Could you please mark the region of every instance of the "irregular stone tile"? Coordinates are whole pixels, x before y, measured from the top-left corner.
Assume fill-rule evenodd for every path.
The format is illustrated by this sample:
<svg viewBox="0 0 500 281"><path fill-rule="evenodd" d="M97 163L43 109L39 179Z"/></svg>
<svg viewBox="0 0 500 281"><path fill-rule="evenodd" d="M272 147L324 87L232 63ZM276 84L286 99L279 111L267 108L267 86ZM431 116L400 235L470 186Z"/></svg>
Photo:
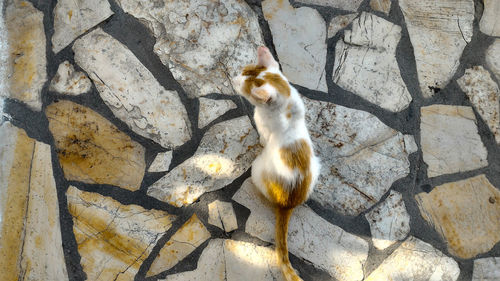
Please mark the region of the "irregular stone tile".
<svg viewBox="0 0 500 281"><path fill-rule="evenodd" d="M153 162L150 167L149 166L148 172L161 172L168 171L172 158L172 151L167 151L165 152L161 152L157 154Z"/></svg>
<svg viewBox="0 0 500 281"><path fill-rule="evenodd" d="M256 51L257 47L264 44L256 15L244 1L234 0L215 1L195 0L189 0L169 1L165 0L153 1L120 0L116 2L128 13L141 20L152 32L156 39L154 50L164 64L168 66L174 77L183 87L191 98L213 93L233 94L230 78L238 74L242 66L256 62L257 55Z"/></svg>
<svg viewBox="0 0 500 281"><path fill-rule="evenodd" d="M356 13L351 13L353 14L349 14L336 16L332 18L328 27L328 38L332 38L333 37L342 29L346 27L356 18L358 14Z"/></svg>
<svg viewBox="0 0 500 281"><path fill-rule="evenodd" d="M500 39L496 39L489 47L486 52L485 55L486 64L495 75L497 79L497 81L500 81Z"/></svg>
<svg viewBox="0 0 500 281"><path fill-rule="evenodd" d="M40 111L42 106L41 97L42 88L46 80L46 42L43 21L43 13L35 8L30 2L15 0L6 2L7 6L5 12L5 20L8 35L9 57L7 63L7 74L9 87L8 91L0 92L1 96L12 98L24 102L33 110Z"/></svg>
<svg viewBox="0 0 500 281"><path fill-rule="evenodd" d="M410 217L406 210L404 202L401 194L392 190L386 200L381 204L373 209L368 213L365 216L370 226L374 246L378 249L383 250L392 245L399 240L403 240L408 234L410 230Z"/></svg>
<svg viewBox="0 0 500 281"><path fill-rule="evenodd" d="M437 250L430 245L414 237L410 237L395 250L382 264L364 280L369 281L389 280L396 281L419 280L434 280L453 281L457 280L460 273L460 270L456 261Z"/></svg>
<svg viewBox="0 0 500 281"><path fill-rule="evenodd" d="M123 205L111 198L95 193L81 191L71 185L66 192L69 212L73 217L73 229L81 258L81 264L89 280L133 280L134 277L143 261L147 258L155 244L170 227L175 217L163 211L155 210L147 210L137 205Z"/></svg>
<svg viewBox="0 0 500 281"><path fill-rule="evenodd" d="M473 0L421 0L417 1L411 0L402 0L398 2L403 13L413 47L419 83L423 96L428 98L432 96L440 89L446 86L459 66L459 60L465 47L471 40L473 32L474 8Z"/></svg>
<svg viewBox="0 0 500 281"><path fill-rule="evenodd" d="M427 173L429 177L472 170L487 166L487 151L480 138L476 124L476 120L472 108L464 106L436 105L426 106L421 108L421 143L424 161L428 166Z"/></svg>
<svg viewBox="0 0 500 281"><path fill-rule="evenodd" d="M91 83L88 77L82 72L76 72L73 66L67 61L65 61L59 65L58 70L56 74L52 80L49 89L50 91L54 91L63 94L73 95L77 95L85 93L90 91L91 87Z"/></svg>
<svg viewBox="0 0 500 281"><path fill-rule="evenodd" d="M500 280L500 257L494 257L490 258L486 258L478 259L474 260L474 265L473 272L472 281L496 281Z"/></svg>
<svg viewBox="0 0 500 281"><path fill-rule="evenodd" d="M79 36L114 14L110 9L110 5L107 0L58 0L53 12L54 14L54 34L52 38L53 52L57 53L68 45Z"/></svg>
<svg viewBox="0 0 500 281"><path fill-rule="evenodd" d="M391 8L392 0L371 0L370 2L370 6L373 10L385 13L387 16L389 13Z"/></svg>
<svg viewBox="0 0 500 281"><path fill-rule="evenodd" d="M297 2L305 4L314 5L328 6L339 9L351 11L356 11L359 7L363 0L299 0L295 2Z"/></svg>
<svg viewBox="0 0 500 281"><path fill-rule="evenodd" d="M205 133L197 150L193 156L175 168L162 178L149 187L147 194L157 199L168 203L178 207L190 204L196 200L204 193L214 191L222 188L238 177L251 167L252 162L260 150L258 134L252 126L248 117L244 116L238 118L223 122L213 126Z"/></svg>
<svg viewBox="0 0 500 281"><path fill-rule="evenodd" d="M484 8L482 17L479 25L481 32L482 32L490 36L500 36L500 21L498 20L498 16L500 13L500 2L495 0L484 0Z"/></svg>
<svg viewBox="0 0 500 281"><path fill-rule="evenodd" d="M476 109L488 126L495 137L497 143L500 144L500 91L498 86L492 78L491 79L490 73L481 66L474 66L473 68L467 69L466 68L464 76L457 80L457 82L463 91L465 92Z"/></svg>
<svg viewBox="0 0 500 281"><path fill-rule="evenodd" d="M296 9L291 6L288 0L279 1L271 0L262 1L262 8L265 18L268 22L273 38L274 45L284 74L291 82L314 90L327 91L325 75L325 68L327 48L326 41L326 25L321 15L314 9L306 7L302 7Z"/></svg>
<svg viewBox="0 0 500 281"><path fill-rule="evenodd" d="M353 21L352 30L344 31L344 39L337 42L335 50L335 63L333 73L333 81L343 88L381 107L394 112L400 111L407 108L412 99L401 76L396 58L396 48L401 36L401 28L375 15L363 12L360 17Z"/></svg>
<svg viewBox="0 0 500 281"><path fill-rule="evenodd" d="M147 274L147 277L158 274L171 268L187 256L205 241L210 238L210 234L198 217L194 214L166 243L159 253L155 260L153 262Z"/></svg>
<svg viewBox="0 0 500 281"><path fill-rule="evenodd" d="M200 102L199 106L198 127L203 128L204 127L214 120L228 111L238 107L230 100L215 100L204 98L199 98L199 102Z"/></svg>
<svg viewBox="0 0 500 281"><path fill-rule="evenodd" d="M0 266L4 280L22 278L22 280L68 280L62 245L57 194L55 182L53 175L50 146L29 138L23 130L12 126L8 121L0 125L0 158L3 162L0 166Z"/></svg>
<svg viewBox="0 0 500 281"><path fill-rule="evenodd" d="M200 281L209 280L232 281L284 281L279 266L278 266L274 250L271 248L259 246L246 242L230 240L213 239L204 250L199 259L197 269L192 271L175 274L167 276L163 281Z"/></svg>
<svg viewBox="0 0 500 281"><path fill-rule="evenodd" d="M229 202L223 202L216 200L209 204L208 203L209 216L208 223L214 225L218 227L226 232L230 232L238 228L237 221L232 204Z"/></svg>
<svg viewBox="0 0 500 281"><path fill-rule="evenodd" d="M4 13L0 13L0 116L4 115L3 114L3 96L6 96L1 93L8 93L8 89L9 85L7 73L9 72L9 55L8 36L4 17ZM4 7L5 1L0 1L0 10L4 12Z"/></svg>
<svg viewBox="0 0 500 281"><path fill-rule="evenodd" d="M446 241L450 253L461 258L467 259L488 251L500 240L500 191L493 186L483 174L475 177L460 181L445 184L436 187L429 193L421 193L415 196L422 216L426 220L433 225L436 230Z"/></svg>
<svg viewBox="0 0 500 281"><path fill-rule="evenodd" d="M288 248L291 253L310 262L315 266L327 272L332 276L341 281L354 280L363 280L363 266L368 256L368 243L362 239L345 231L339 227L331 224L316 214L308 207L301 205L295 209L290 220L288 235ZM274 242L275 230L275 219L273 207L257 190L249 178L248 178L233 197L235 201L250 209L251 213L246 223L245 232L267 242Z"/></svg>
<svg viewBox="0 0 500 281"><path fill-rule="evenodd" d="M347 215L356 216L378 202L396 180L405 177L409 172L410 164L408 158L409 153L416 152L412 136L405 136L382 123L377 117L367 112L348 108L331 103L312 100L303 97L306 108L306 120L315 146L315 150L323 164L317 184L311 198L318 202L326 208L335 210Z"/></svg>
<svg viewBox="0 0 500 281"><path fill-rule="evenodd" d="M176 92L164 89L148 69L121 43L99 28L79 39L74 43L75 61L88 73L98 89L101 97L117 117L123 121L135 132L158 143L167 148L173 148L181 145L190 139L191 135L187 113Z"/></svg>
<svg viewBox="0 0 500 281"><path fill-rule="evenodd" d="M59 160L64 172L66 179L94 184L106 184L115 185L132 191L139 190L144 175L145 167L145 149L138 143L134 141L105 118L88 108L69 101L60 101L49 105L46 109L46 113L49 123L49 128L54 138Z"/></svg>

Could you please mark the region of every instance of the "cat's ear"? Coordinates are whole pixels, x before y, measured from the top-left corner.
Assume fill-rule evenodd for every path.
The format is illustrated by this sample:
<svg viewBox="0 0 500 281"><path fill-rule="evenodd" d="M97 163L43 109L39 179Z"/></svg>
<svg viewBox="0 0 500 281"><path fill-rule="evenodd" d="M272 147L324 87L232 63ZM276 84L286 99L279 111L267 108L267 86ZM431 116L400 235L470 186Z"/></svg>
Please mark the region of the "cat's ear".
<svg viewBox="0 0 500 281"><path fill-rule="evenodd" d="M253 88L250 93L254 100L258 102L258 103L265 104L271 99L270 95L268 91L262 87L256 87L258 88Z"/></svg>
<svg viewBox="0 0 500 281"><path fill-rule="evenodd" d="M263 66L267 68L279 67L279 64L276 62L268 48L263 46L259 46L257 51L258 55L258 63L256 63L260 66Z"/></svg>

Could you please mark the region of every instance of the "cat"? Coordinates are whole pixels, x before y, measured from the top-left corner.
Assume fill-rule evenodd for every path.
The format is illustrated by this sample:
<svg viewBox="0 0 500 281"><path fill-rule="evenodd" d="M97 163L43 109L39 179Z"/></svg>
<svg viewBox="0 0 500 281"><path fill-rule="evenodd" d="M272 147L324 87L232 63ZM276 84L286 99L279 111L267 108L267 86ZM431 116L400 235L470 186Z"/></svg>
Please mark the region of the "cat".
<svg viewBox="0 0 500 281"><path fill-rule="evenodd" d="M286 281L292 281L302 280L297 274L291 265L289 259L287 241L288 223L294 208L306 201L316 183L320 168L319 158L315 156L311 139L305 123L305 106L297 90L289 84L288 80L280 71L278 62L274 59L268 48L262 46L257 49L257 64L245 66L241 74L231 80L237 93L244 97L255 106L254 118L261 143L264 148L262 152L252 163L251 177L254 184L263 195L275 206L276 220L276 250L278 261Z"/></svg>

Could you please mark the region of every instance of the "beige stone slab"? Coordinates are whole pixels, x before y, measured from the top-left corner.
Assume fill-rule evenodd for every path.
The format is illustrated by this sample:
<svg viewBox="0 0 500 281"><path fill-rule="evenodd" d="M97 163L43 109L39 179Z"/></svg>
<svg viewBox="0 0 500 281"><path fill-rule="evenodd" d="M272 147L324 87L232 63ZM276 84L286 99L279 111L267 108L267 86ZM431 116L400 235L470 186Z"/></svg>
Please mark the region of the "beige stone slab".
<svg viewBox="0 0 500 281"><path fill-rule="evenodd" d="M24 131L13 126L8 121L0 126L0 157L1 161L0 170L0 268L2 268L1 280L18 280L18 276L22 276L22 280L68 280L62 245L57 193L55 181L53 176L50 146L29 138Z"/></svg>
<svg viewBox="0 0 500 281"><path fill-rule="evenodd" d="M430 245L414 237L409 237L406 241L401 244L386 260L365 279L365 281L380 281L384 280L399 281L419 280L434 281L454 281L458 279L460 272L457 262L452 259Z"/></svg>
<svg viewBox="0 0 500 281"><path fill-rule="evenodd" d="M230 232L238 228L236 216L231 202L223 202L216 200L209 204L208 203L209 216L208 223L214 225L218 227L226 232Z"/></svg>
<svg viewBox="0 0 500 281"><path fill-rule="evenodd" d="M484 0L484 8L482 16L479 25L481 32L482 32L490 36L500 37L500 21L498 17L500 13L500 1L496 0Z"/></svg>
<svg viewBox="0 0 500 281"><path fill-rule="evenodd" d="M92 85L88 77L83 72L75 71L74 66L67 61L65 61L59 65L59 66L56 74L51 81L49 89L50 91L54 91L61 94L74 95L78 95L89 92Z"/></svg>
<svg viewBox="0 0 500 281"><path fill-rule="evenodd" d="M358 14L357 13L353 13L351 14L341 15L333 17L331 20L327 30L328 35L328 39L333 37L342 29L346 27L356 18Z"/></svg>
<svg viewBox="0 0 500 281"><path fill-rule="evenodd" d="M488 48L486 51L485 56L486 65L487 65L489 69L493 72L498 82L499 81L500 83L500 39L496 39Z"/></svg>
<svg viewBox="0 0 500 281"><path fill-rule="evenodd" d="M89 280L133 280L142 263L148 256L156 243L169 228L176 217L160 210L147 210L137 205L123 205L111 198L96 193L81 191L71 185L67 192L68 209L73 218L73 229L81 258L81 264Z"/></svg>
<svg viewBox="0 0 500 281"><path fill-rule="evenodd" d="M7 2L7 6L5 12L5 21L8 33L9 58L7 62L8 66L7 74L9 86L9 91L4 92L0 92L1 96L13 98L25 103L34 110L40 111L42 106L41 99L41 94L42 88L46 80L46 42L43 21L43 13L35 8L29 1L12 0Z"/></svg>
<svg viewBox="0 0 500 281"><path fill-rule="evenodd" d="M370 2L370 6L373 10L385 13L387 16L389 13L391 8L392 0L371 0Z"/></svg>
<svg viewBox="0 0 500 281"><path fill-rule="evenodd" d="M210 234L198 217L194 214L166 243L160 251L158 255L151 265L150 269L147 273L147 277L155 275L167 270L173 267L180 261L186 257L205 241L210 238Z"/></svg>
<svg viewBox="0 0 500 281"><path fill-rule="evenodd" d="M162 152L157 154L154 160L151 165L148 169L148 172L161 172L168 171L172 158L173 151L168 151L166 152Z"/></svg>
<svg viewBox="0 0 500 281"><path fill-rule="evenodd" d="M500 280L500 257L493 257L489 258L485 258L479 259L474 260L474 264L473 271L472 281L496 281Z"/></svg>
<svg viewBox="0 0 500 281"><path fill-rule="evenodd" d="M429 193L420 193L415 196L422 216L426 220L433 225L436 230L443 238L446 242L450 253L458 257L466 259L471 258L479 254L489 251L494 245L500 241L500 191L492 185L484 175L480 175L465 180L444 184L436 187Z"/></svg>
<svg viewBox="0 0 500 281"><path fill-rule="evenodd" d="M107 184L114 185L133 191L139 189L145 172L145 148L133 140L105 118L89 108L69 101L60 101L49 105L46 109L46 114L49 121L49 129L54 137L60 163L63 169L65 177L69 180L79 181L87 183Z"/></svg>
<svg viewBox="0 0 500 281"><path fill-rule="evenodd" d="M314 5L327 6L343 10L354 11L356 11L359 7L363 1L364 0L299 0L295 2L297 2L305 4Z"/></svg>
<svg viewBox="0 0 500 281"><path fill-rule="evenodd" d="M199 106L198 127L200 128L204 127L214 120L228 111L232 109L237 108L236 104L230 100L214 100L202 97L198 99L200 103Z"/></svg>
<svg viewBox="0 0 500 281"><path fill-rule="evenodd" d="M421 108L421 143L424 161L428 166L427 171L428 177L433 177L448 174L473 170L488 166L487 155L487 151L478 133L475 116L471 107L462 106L441 105L437 104Z"/></svg>

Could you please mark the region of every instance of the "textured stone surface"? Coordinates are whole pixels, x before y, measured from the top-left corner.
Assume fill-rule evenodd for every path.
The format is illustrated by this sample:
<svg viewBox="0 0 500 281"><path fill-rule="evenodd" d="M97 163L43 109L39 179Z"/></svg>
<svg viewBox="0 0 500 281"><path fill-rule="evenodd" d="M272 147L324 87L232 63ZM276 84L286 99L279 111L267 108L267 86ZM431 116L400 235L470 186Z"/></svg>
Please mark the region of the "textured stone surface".
<svg viewBox="0 0 500 281"><path fill-rule="evenodd" d="M12 98L26 103L31 109L40 111L42 106L41 99L41 94L42 88L46 80L46 42L43 24L43 13L38 10L28 1L8 1L5 12L5 20L8 36L9 56L7 63L8 91L4 91L0 92L0 96Z"/></svg>
<svg viewBox="0 0 500 281"><path fill-rule="evenodd" d="M210 234L198 217L194 214L166 243L160 251L158 255L151 265L146 277L158 274L171 268L187 256L205 241L210 238Z"/></svg>
<svg viewBox="0 0 500 281"><path fill-rule="evenodd" d="M492 78L491 79L490 73L481 66L476 66L466 70L464 76L457 80L458 83L461 88L467 95L469 99L487 125L489 127L495 138L497 143L500 144L500 91L498 86Z"/></svg>
<svg viewBox="0 0 500 281"><path fill-rule="evenodd" d="M89 79L83 72L79 72L75 71L74 66L67 61L65 61L59 65L57 72L50 84L49 90L57 92L62 94L77 95L91 91L90 90L92 85Z"/></svg>
<svg viewBox="0 0 500 281"><path fill-rule="evenodd" d="M22 275L22 280L68 280L62 245L61 233L59 219L59 208L57 202L56 186L52 170L50 146L29 138L24 131L13 126L8 121L0 125L0 157L2 161L0 168L0 266L4 280L10 280Z"/></svg>
<svg viewBox="0 0 500 281"><path fill-rule="evenodd" d="M423 155L423 159L428 166L427 173L429 177L472 170L487 166L487 151L480 138L476 124L475 116L471 107L461 106L439 105L432 105L421 108L421 142Z"/></svg>
<svg viewBox="0 0 500 281"><path fill-rule="evenodd" d="M319 12L311 8L305 7L297 8L293 8L287 0L279 1L267 0L262 2L262 10L272 32L274 45L284 74L291 82L314 90L327 91L325 75L326 52L327 52L325 23Z"/></svg>
<svg viewBox="0 0 500 281"><path fill-rule="evenodd" d="M89 280L133 280L134 277L143 261L147 258L155 244L170 227L175 217L163 211L155 210L147 210L137 205L123 205L111 198L95 193L81 191L71 185L67 192L68 209L73 218L73 229L81 258L81 264Z"/></svg>
<svg viewBox="0 0 500 281"><path fill-rule="evenodd" d="M316 214L309 208L301 205L294 210L289 224L288 239L288 248L291 253L310 262L315 266L327 272L332 276L341 281L354 280L363 280L363 267L368 254L368 243L362 239L345 231L339 227L331 224ZM274 242L275 219L273 207L257 191L250 179L247 179L233 197L235 201L250 209L251 213L246 223L245 232L267 242Z"/></svg>
<svg viewBox="0 0 500 281"><path fill-rule="evenodd" d="M200 102L199 106L198 127L203 128L218 117L222 115L228 111L237 107L232 101L228 100L215 100L204 98L200 98L199 101Z"/></svg>
<svg viewBox="0 0 500 281"><path fill-rule="evenodd" d="M396 48L401 37L401 28L381 18L369 13L364 12L353 21L352 29L344 31L344 39L336 43L335 52L335 63L333 71L333 81L343 88L385 109L396 112L404 109L408 106L412 99L400 75L399 68L396 58Z"/></svg>
<svg viewBox="0 0 500 281"><path fill-rule="evenodd" d="M399 4L404 16L414 51L419 82L421 91L424 97L431 97L440 89L446 86L454 74L458 67L460 58L463 50L472 37L473 32L474 8L473 0L421 0L417 1L411 0L400 0Z"/></svg>
<svg viewBox="0 0 500 281"><path fill-rule="evenodd" d="M209 223L218 227L226 232L230 232L238 228L237 221L232 204L233 203L227 202L223 202L216 200L209 204L208 203L209 216L208 223Z"/></svg>
<svg viewBox="0 0 500 281"><path fill-rule="evenodd" d="M358 14L356 13L351 13L353 14L349 14L336 16L332 18L328 27L328 38L332 38L333 37L342 29L346 27L356 18Z"/></svg>
<svg viewBox="0 0 500 281"><path fill-rule="evenodd" d="M472 281L496 281L500 280L500 257L494 257L490 258L486 258L478 259L474 260L474 265L473 272Z"/></svg>
<svg viewBox="0 0 500 281"><path fill-rule="evenodd" d="M331 7L338 9L352 11L356 11L359 7L363 0L299 0L295 2L297 2L305 4L314 5L328 6Z"/></svg>
<svg viewBox="0 0 500 281"><path fill-rule="evenodd" d="M154 1L118 0L118 4L128 13L141 20L153 33L156 39L154 51L169 68L175 78L184 88L190 97L197 97L212 93L233 94L230 78L236 76L242 66L256 62L256 47L263 44L263 42L257 16L244 1L232 0L209 2L202 0L191 0L169 1L164 0Z"/></svg>
<svg viewBox="0 0 500 281"><path fill-rule="evenodd" d="M491 36L500 36L500 20L497 18L500 13L500 1L496 0L484 0L484 8L480 23L479 25L481 32Z"/></svg>
<svg viewBox="0 0 500 281"><path fill-rule="evenodd" d="M175 274L166 277L165 281L203 281L207 280L220 281L284 281L276 260L274 249L258 246L251 243L231 240L213 239L204 250L198 261L197 270Z"/></svg>
<svg viewBox="0 0 500 281"><path fill-rule="evenodd" d="M190 204L204 193L220 189L228 184L245 172L250 167L253 160L260 151L260 147L257 132L252 126L248 117L244 116L217 124L210 128L205 134L197 150L193 156L175 168L162 178L149 187L147 194L159 200L164 201L176 206L182 206Z"/></svg>
<svg viewBox="0 0 500 281"><path fill-rule="evenodd" d="M85 32L106 19L112 15L113 13L107 0L58 0L54 10L54 34L52 38L53 51L57 53L71 43L72 41Z"/></svg>
<svg viewBox="0 0 500 281"><path fill-rule="evenodd" d="M389 189L395 180L405 177L409 172L409 166L408 155L415 151L413 136L405 136L382 123L377 117L366 112L352 109L326 102L316 101L304 98L306 109L306 119L317 153L320 157L323 164L319 179L311 198L329 209L333 209L347 215L354 216L374 205Z"/></svg>
<svg viewBox="0 0 500 281"><path fill-rule="evenodd" d="M497 81L500 81L500 39L496 39L489 47L486 52L485 55L486 64L495 75L497 79Z"/></svg>
<svg viewBox="0 0 500 281"><path fill-rule="evenodd" d="M370 6L373 10L385 13L387 16L389 13L391 8L392 0L371 0L370 2Z"/></svg>
<svg viewBox="0 0 500 281"><path fill-rule="evenodd" d="M365 215L370 227L373 243L376 248L382 250L390 246L399 240L403 240L408 234L410 230L410 217L406 210L404 202L401 194L392 190L388 197L379 205L366 214Z"/></svg>
<svg viewBox="0 0 500 281"><path fill-rule="evenodd" d="M422 216L433 225L436 230L446 241L450 253L461 258L467 259L488 251L500 240L500 191L493 186L483 174L475 177L460 181L445 184L436 187L429 193L421 193L415 196Z"/></svg>
<svg viewBox="0 0 500 281"><path fill-rule="evenodd" d="M161 86L149 70L121 43L100 29L95 30L74 42L75 61L88 73L95 84L102 98L116 116L122 120L135 132L158 143L167 148L177 147L187 141L191 135L186 111L176 92L167 90Z"/></svg>
<svg viewBox="0 0 500 281"><path fill-rule="evenodd" d="M428 244L414 237L410 237L395 250L382 264L364 280L368 281L390 280L395 281L420 280L427 280L454 281L458 278L460 271L458 265L453 259L448 257Z"/></svg>
<svg viewBox="0 0 500 281"><path fill-rule="evenodd" d="M115 185L133 191L139 189L144 175L145 167L145 150L141 145L134 141L101 115L86 107L69 101L60 101L49 105L46 109L46 114L49 121L49 128L54 138L59 160L64 172L65 179L90 183Z"/></svg>
<svg viewBox="0 0 500 281"><path fill-rule="evenodd" d="M161 152L157 154L154 160L151 165L148 169L148 172L161 172L168 171L172 158L172 151L168 151L166 152Z"/></svg>

